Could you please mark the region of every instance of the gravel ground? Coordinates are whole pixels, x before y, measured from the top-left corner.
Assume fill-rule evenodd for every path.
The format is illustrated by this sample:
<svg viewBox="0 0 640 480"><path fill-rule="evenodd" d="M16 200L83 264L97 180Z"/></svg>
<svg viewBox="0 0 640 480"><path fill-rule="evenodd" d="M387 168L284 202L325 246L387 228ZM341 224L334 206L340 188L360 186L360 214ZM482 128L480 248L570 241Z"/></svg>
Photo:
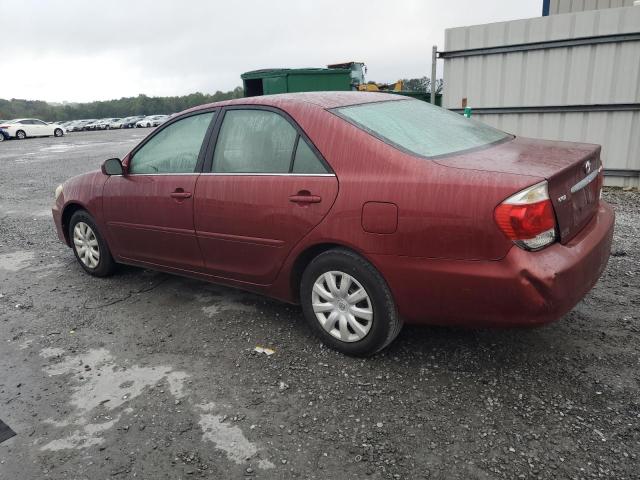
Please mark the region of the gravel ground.
<svg viewBox="0 0 640 480"><path fill-rule="evenodd" d="M605 196L618 212L612 259L598 285L569 315L553 325L531 330L483 330L407 327L387 351L367 360L349 358L323 348L304 325L300 309L251 294L165 274L126 267L109 279L95 279L83 273L69 249L57 241L49 210L56 185L71 176L97 168L103 159L124 155L147 131L130 130L71 134L64 137L3 142L0 149L0 418L18 433L0 446L0 479L213 478L405 479L640 478L640 267L640 195L636 192L606 191ZM274 349L273 355L252 352L256 344Z"/></svg>

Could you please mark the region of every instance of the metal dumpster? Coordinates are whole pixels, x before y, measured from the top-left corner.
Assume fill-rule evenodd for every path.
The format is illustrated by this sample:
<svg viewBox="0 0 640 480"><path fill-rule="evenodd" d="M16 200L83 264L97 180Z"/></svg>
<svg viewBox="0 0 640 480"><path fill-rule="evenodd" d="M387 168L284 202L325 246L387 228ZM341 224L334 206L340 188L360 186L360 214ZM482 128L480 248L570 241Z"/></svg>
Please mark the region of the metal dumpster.
<svg viewBox="0 0 640 480"><path fill-rule="evenodd" d="M350 69L306 68L300 69L266 69L247 72L240 75L243 81L244 93L245 97L282 93L320 91L351 91Z"/></svg>

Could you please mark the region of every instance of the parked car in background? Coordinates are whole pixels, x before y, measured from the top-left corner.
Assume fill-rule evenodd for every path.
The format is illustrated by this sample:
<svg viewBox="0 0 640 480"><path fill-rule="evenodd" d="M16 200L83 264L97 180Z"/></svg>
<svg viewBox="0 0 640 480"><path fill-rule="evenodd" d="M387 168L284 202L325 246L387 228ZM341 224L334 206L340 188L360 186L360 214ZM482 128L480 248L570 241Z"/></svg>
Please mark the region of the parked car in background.
<svg viewBox="0 0 640 480"><path fill-rule="evenodd" d="M134 128L136 127L136 123L144 118L144 116L142 115L137 115L135 116L127 117L126 121L123 122L123 124L122 128Z"/></svg>
<svg viewBox="0 0 640 480"><path fill-rule="evenodd" d="M170 119L172 117L169 115L158 115L154 121L153 122L152 126L156 127L164 123Z"/></svg>
<svg viewBox="0 0 640 480"><path fill-rule="evenodd" d="M103 125L104 125L105 120L106 121L110 119L99 119L87 124L84 126L84 130L91 131L98 130Z"/></svg>
<svg viewBox="0 0 640 480"><path fill-rule="evenodd" d="M122 125L125 120L126 122L126 118L116 118L118 119L113 119L109 124L109 129L118 129L122 128Z"/></svg>
<svg viewBox="0 0 640 480"><path fill-rule="evenodd" d="M50 124L38 119L16 119L0 124L0 128L8 133L9 137L19 139L23 139L30 137L55 136L59 137L64 135L64 129L58 124Z"/></svg>
<svg viewBox="0 0 640 480"><path fill-rule="evenodd" d="M112 122L116 122L122 120L119 118L105 118L95 122L95 130L103 130L112 128L110 126Z"/></svg>
<svg viewBox="0 0 640 480"><path fill-rule="evenodd" d="M153 115L145 117L136 123L136 127L141 128L148 128L158 126L164 120L169 116L166 115Z"/></svg>
<svg viewBox="0 0 640 480"><path fill-rule="evenodd" d="M110 129L118 128L122 129L123 128L130 128L134 127L136 122L145 117L142 116L131 116L120 119L118 119L110 124Z"/></svg>
<svg viewBox="0 0 640 480"><path fill-rule="evenodd" d="M122 159L107 159L100 170L72 178L56 189L53 215L59 238L73 249L80 266L88 273L100 277L113 273L116 262L166 271L255 291L292 303L300 303L309 326L324 343L349 355L370 355L384 348L397 336L403 323L478 326L533 326L555 321L572 309L596 283L609 260L614 224L614 210L600 198L603 176L599 145L518 138L426 102L384 93L318 92L245 98L206 105L179 114L153 132Z"/></svg>
<svg viewBox="0 0 640 480"><path fill-rule="evenodd" d="M85 130L87 125L91 124L97 120L95 119L84 119L80 120L77 120L71 123L69 127L69 131L81 131Z"/></svg>
<svg viewBox="0 0 640 480"><path fill-rule="evenodd" d="M70 131L69 128L73 121L67 121L60 123L60 125L63 129L65 133Z"/></svg>

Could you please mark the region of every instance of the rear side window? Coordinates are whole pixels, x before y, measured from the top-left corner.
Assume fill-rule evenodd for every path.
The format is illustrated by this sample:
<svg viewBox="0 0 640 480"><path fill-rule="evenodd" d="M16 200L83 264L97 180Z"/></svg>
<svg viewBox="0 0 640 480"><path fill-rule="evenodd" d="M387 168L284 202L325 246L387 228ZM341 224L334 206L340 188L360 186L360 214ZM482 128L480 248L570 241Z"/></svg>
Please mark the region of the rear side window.
<svg viewBox="0 0 640 480"><path fill-rule="evenodd" d="M395 100L344 107L332 110L344 119L384 141L400 149L419 156L432 157L457 153L496 143L509 138L508 134L450 111L419 100Z"/></svg>
<svg viewBox="0 0 640 480"><path fill-rule="evenodd" d="M297 135L295 128L279 114L270 111L260 110L229 110L225 114L216 145L213 162L214 172L223 173L288 173Z"/></svg>
<svg viewBox="0 0 640 480"><path fill-rule="evenodd" d="M322 174L329 173L327 169L302 137L300 137L297 146L292 173L307 174Z"/></svg>
<svg viewBox="0 0 640 480"><path fill-rule="evenodd" d="M129 168L131 174L190 173L194 172L203 140L215 113L213 112L189 116L166 127L153 137L138 150L133 157Z"/></svg>

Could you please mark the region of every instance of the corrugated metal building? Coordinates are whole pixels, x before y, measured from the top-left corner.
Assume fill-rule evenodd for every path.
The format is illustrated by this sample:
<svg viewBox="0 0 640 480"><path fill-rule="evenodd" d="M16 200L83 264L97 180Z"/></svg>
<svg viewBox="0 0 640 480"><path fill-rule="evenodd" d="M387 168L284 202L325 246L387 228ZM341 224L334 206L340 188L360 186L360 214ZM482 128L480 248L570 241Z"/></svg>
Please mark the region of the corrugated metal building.
<svg viewBox="0 0 640 480"><path fill-rule="evenodd" d="M455 110L463 107L465 102L472 108L474 117L516 135L603 144L602 154L607 172L606 184L640 186L640 7L629 6L551 15L538 18L446 29L445 51L439 54L444 60L444 106ZM610 7L622 0L552 0L548 6L550 13L567 9L583 10L602 5Z"/></svg>
<svg viewBox="0 0 640 480"><path fill-rule="evenodd" d="M544 0L543 5L543 15L551 15L567 13L571 13L608 8L615 8L633 6L634 0Z"/></svg>

